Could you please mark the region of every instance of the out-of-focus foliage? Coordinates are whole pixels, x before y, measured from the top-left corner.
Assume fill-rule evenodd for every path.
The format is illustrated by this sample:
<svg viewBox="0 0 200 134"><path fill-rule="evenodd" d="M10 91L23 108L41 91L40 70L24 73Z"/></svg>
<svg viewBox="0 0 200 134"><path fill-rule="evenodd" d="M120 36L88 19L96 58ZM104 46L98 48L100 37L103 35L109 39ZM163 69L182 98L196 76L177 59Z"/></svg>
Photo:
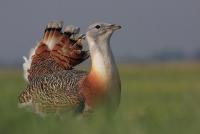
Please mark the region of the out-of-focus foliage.
<svg viewBox="0 0 200 134"><path fill-rule="evenodd" d="M199 134L200 130L199 126L200 122L200 65L193 64L185 64L177 65L174 64L170 65L120 65L120 71L122 83L122 97L119 109L114 118L109 119L100 112L99 112L85 119L78 119L66 113L66 116L62 120L57 117L50 115L45 118L42 118L24 109L19 109L17 106L17 98L19 94L25 86L25 83L22 77L22 72L10 70L5 71L5 70L0 71L0 134L53 134L60 134L64 133L73 134L77 133L86 134L149 134Z"/></svg>

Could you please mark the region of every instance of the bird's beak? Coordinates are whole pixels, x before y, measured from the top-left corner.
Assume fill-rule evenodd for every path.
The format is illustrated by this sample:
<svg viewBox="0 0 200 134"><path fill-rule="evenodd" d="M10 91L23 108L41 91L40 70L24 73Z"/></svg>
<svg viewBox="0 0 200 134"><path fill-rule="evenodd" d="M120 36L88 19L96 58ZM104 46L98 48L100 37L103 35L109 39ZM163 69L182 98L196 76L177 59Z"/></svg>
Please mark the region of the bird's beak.
<svg viewBox="0 0 200 134"><path fill-rule="evenodd" d="M112 24L109 26L109 29L116 30L121 29L121 26L120 25Z"/></svg>

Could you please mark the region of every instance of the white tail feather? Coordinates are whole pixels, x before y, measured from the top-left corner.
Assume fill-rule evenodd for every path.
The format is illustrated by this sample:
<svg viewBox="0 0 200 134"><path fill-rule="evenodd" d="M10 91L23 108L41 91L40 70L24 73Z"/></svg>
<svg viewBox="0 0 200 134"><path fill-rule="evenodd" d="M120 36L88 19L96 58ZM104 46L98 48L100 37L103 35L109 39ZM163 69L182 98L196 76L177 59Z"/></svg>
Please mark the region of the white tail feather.
<svg viewBox="0 0 200 134"><path fill-rule="evenodd" d="M51 32L47 40L47 41L44 42L48 47L51 51L55 45L55 44L59 42L59 39L55 38L53 34L55 33L52 33L52 30ZM55 29L59 28L62 28L63 26L63 21L52 21L54 22L49 22L47 26L45 27L50 28L57 28Z"/></svg>
<svg viewBox="0 0 200 134"><path fill-rule="evenodd" d="M80 28L73 25L69 25L64 28L64 32L68 33L77 34L80 32Z"/></svg>
<svg viewBox="0 0 200 134"><path fill-rule="evenodd" d="M23 65L24 75L24 79L28 82L29 82L28 79L29 72L27 71L30 69L32 61L32 57L35 53L35 51L38 47L40 43L41 42L37 43L36 47L31 49L29 54L29 58L27 60L27 57L23 56L24 61Z"/></svg>
<svg viewBox="0 0 200 134"><path fill-rule="evenodd" d="M48 47L51 51L54 47L56 43L57 44L59 42L56 38L52 38L52 40L51 38L47 44Z"/></svg>
<svg viewBox="0 0 200 134"><path fill-rule="evenodd" d="M24 56L23 57L24 61L23 66L24 74L24 78L27 82L28 80L28 75L29 75L28 71L27 71L30 67L28 59Z"/></svg>

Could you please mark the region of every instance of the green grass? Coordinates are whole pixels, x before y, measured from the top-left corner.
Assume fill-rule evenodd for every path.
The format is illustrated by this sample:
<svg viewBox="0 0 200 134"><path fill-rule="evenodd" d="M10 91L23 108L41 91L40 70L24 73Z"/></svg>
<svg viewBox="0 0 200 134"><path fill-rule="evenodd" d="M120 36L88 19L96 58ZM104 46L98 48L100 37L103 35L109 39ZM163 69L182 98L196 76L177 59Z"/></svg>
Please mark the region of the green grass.
<svg viewBox="0 0 200 134"><path fill-rule="evenodd" d="M44 119L24 109L19 109L17 106L17 98L19 94L25 86L25 83L22 76L22 72L9 70L5 71L0 71L0 134L60 134L65 133L74 134L78 133L85 134L107 134L105 133L114 134L200 134L200 65L183 65L144 65L120 66L120 72L122 83L122 97L119 109L114 118L111 120L106 119L102 114L98 113L89 118L81 120L70 116L66 113L66 117L61 120L59 118L50 116Z"/></svg>

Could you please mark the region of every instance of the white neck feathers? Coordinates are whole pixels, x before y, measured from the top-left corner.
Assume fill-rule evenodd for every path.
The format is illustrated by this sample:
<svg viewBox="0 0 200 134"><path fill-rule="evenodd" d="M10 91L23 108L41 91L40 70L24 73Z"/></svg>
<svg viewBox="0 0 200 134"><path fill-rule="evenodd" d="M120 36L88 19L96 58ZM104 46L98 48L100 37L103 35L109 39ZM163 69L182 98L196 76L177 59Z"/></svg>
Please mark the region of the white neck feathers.
<svg viewBox="0 0 200 134"><path fill-rule="evenodd" d="M117 80L119 77L118 72L114 58L110 47L110 39L106 40L99 40L94 41L93 39L87 38L90 51L92 62L92 66L91 71L94 71L98 76L99 77L105 82L109 82L111 80L116 78Z"/></svg>

